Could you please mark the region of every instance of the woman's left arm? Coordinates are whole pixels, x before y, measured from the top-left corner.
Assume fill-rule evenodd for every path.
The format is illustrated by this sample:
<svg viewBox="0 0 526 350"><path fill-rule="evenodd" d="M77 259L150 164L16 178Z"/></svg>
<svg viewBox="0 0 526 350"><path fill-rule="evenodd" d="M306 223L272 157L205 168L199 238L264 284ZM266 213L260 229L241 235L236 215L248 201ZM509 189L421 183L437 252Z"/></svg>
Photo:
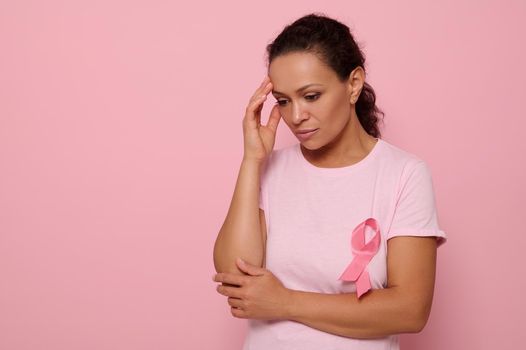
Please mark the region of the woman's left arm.
<svg viewBox="0 0 526 350"><path fill-rule="evenodd" d="M397 236L387 240L387 287L383 289L371 289L358 300L356 293L329 294L291 290L285 318L296 321L317 329L330 333L343 336L357 338L377 338L399 333L416 333L421 331L427 322L431 309L435 280L437 244L436 237L406 236Z"/></svg>

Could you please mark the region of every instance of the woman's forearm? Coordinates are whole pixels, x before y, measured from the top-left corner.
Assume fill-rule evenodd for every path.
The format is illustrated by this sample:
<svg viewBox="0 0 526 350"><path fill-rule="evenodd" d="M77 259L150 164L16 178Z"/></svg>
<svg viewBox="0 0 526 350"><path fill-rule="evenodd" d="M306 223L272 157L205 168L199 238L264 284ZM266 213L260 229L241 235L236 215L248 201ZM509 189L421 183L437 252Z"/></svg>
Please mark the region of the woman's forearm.
<svg viewBox="0 0 526 350"><path fill-rule="evenodd" d="M259 198L260 176L264 163L254 160L244 158L241 164L235 188L229 209L226 217L217 237L214 247L214 264L217 272L243 273L236 267L235 258L240 257L250 263L262 267L264 250L263 243L263 238L261 233L259 213Z"/></svg>
<svg viewBox="0 0 526 350"><path fill-rule="evenodd" d="M417 303L398 291L395 286L391 288L377 289L371 290L365 295L358 299L356 293L328 294L291 290L286 318L292 320L303 323L313 328L337 335L356 338L377 338L399 333L413 333L418 332L423 328L425 321L423 315Z"/></svg>

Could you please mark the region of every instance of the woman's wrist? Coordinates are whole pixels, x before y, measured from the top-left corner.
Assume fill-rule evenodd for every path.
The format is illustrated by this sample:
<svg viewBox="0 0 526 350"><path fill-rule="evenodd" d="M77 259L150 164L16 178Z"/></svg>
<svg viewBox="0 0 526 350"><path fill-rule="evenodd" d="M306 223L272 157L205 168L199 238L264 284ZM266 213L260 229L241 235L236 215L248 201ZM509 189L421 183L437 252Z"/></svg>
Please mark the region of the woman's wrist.
<svg viewBox="0 0 526 350"><path fill-rule="evenodd" d="M247 156L243 156L242 162L246 164L255 165L260 166L264 164L265 160L260 159Z"/></svg>
<svg viewBox="0 0 526 350"><path fill-rule="evenodd" d="M297 309L296 305L298 293L297 292L299 291L291 289L287 289L287 297L285 298L284 309L283 308L284 312L283 318L290 320L296 321L297 317L296 310Z"/></svg>

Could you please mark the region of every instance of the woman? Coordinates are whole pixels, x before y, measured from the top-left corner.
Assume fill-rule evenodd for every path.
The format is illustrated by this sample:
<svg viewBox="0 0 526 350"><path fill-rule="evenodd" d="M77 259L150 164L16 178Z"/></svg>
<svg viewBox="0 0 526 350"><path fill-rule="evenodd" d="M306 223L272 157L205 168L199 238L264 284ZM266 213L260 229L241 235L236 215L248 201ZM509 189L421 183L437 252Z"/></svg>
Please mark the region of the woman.
<svg viewBox="0 0 526 350"><path fill-rule="evenodd" d="M431 308L434 286L437 247L446 242L446 235L438 226L431 174L425 161L381 139L377 124L382 113L375 105L375 92L365 81L364 57L346 25L323 15L309 14L288 25L268 47L268 75L250 99L243 122L244 154L231 205L214 247L215 281L221 283L216 290L226 297L233 316L249 319L249 330L243 349L399 349L398 334L420 332L426 324ZM274 150L275 135L281 117L300 142L291 146ZM262 106L270 91L277 100L266 125L259 123Z"/></svg>

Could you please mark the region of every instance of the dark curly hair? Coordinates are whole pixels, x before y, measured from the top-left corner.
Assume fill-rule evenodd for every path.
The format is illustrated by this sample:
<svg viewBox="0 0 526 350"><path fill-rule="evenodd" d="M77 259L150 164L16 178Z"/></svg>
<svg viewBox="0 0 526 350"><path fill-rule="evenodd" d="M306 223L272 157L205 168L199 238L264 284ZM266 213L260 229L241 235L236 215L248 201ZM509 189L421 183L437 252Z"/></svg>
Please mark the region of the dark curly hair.
<svg viewBox="0 0 526 350"><path fill-rule="evenodd" d="M268 66L277 57L292 52L305 51L313 53L335 72L341 82L347 81L351 72L360 65L365 71L365 56L355 41L348 26L323 14L311 13L300 18L285 27L279 35L266 47L267 61ZM386 114L375 105L376 97L374 89L365 81L362 90L356 103L356 112L361 125L368 134L376 138L381 138L381 133L377 124L381 120L379 116Z"/></svg>

